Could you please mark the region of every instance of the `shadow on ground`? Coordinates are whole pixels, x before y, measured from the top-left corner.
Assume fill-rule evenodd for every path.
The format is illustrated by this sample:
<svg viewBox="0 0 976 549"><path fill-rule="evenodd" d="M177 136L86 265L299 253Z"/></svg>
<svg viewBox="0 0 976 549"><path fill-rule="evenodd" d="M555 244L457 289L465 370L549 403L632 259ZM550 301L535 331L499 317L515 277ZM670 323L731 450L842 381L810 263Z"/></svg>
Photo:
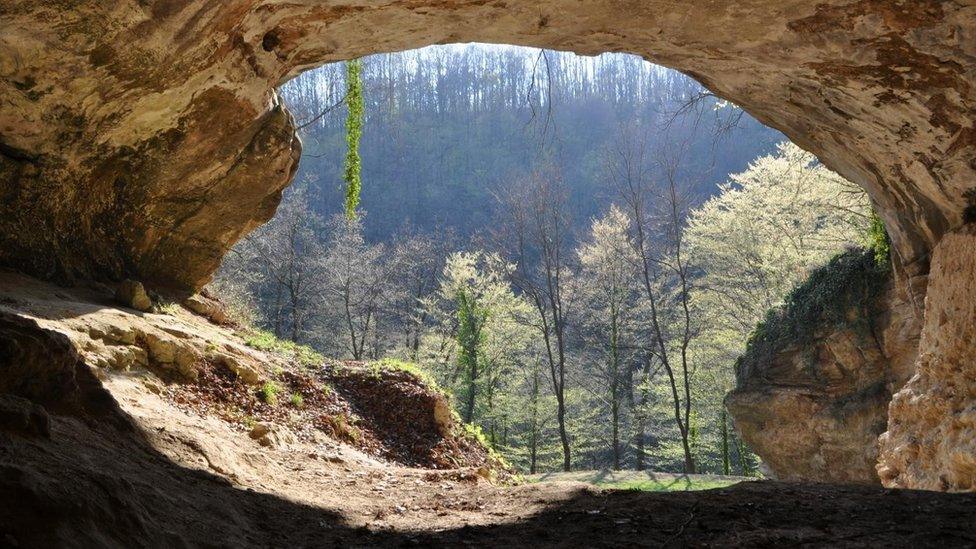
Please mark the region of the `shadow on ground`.
<svg viewBox="0 0 976 549"><path fill-rule="evenodd" d="M25 547L226 547L499 546L621 547L694 546L782 546L786 545L955 547L976 545L976 495L884 490L880 488L752 482L717 490L678 493L580 492L574 497L516 522L439 531L395 532L350 527L339 513L236 487L222 477L178 465L154 449L60 335L17 321L0 322L0 546ZM25 364L24 360L44 360L49 374L28 379L17 377L25 371L45 372L38 364ZM24 345L24 330L32 332L34 339Z"/></svg>

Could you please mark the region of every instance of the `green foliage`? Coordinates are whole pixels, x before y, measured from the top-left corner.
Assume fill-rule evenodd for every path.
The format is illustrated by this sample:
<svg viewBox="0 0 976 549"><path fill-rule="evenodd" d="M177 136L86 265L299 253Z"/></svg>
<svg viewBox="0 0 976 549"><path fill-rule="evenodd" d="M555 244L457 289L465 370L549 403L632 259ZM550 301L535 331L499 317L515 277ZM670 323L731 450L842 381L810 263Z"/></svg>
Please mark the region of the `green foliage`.
<svg viewBox="0 0 976 549"><path fill-rule="evenodd" d="M570 473L549 473L527 476L528 482L555 481L563 480L568 481L585 482L604 489L658 492L691 491L714 489L727 487L742 481L742 479L733 477L729 478L707 475L685 475L661 473L648 473L636 471L582 471Z"/></svg>
<svg viewBox="0 0 976 549"><path fill-rule="evenodd" d="M805 282L793 290L783 306L769 311L764 321L758 324L748 341L746 351L737 361L736 368L740 381L752 366L768 362L773 355L789 345L810 341L821 327L857 322L865 322L870 315L870 308L874 300L884 288L890 277L890 270L887 264L879 265L876 260L874 250L852 249L834 257L828 264L812 272Z"/></svg>
<svg viewBox="0 0 976 549"><path fill-rule="evenodd" d="M303 396L299 393L293 393L290 398L290 402L293 407L299 408L303 407L304 401Z"/></svg>
<svg viewBox="0 0 976 549"><path fill-rule="evenodd" d="M277 404L277 397L281 390L281 388L275 381L266 381L259 391L259 397L265 403L273 406Z"/></svg>
<svg viewBox="0 0 976 549"><path fill-rule="evenodd" d="M876 212L871 211L871 220L868 235L869 248L873 250L876 263L880 266L884 266L888 263L890 256L890 247L891 245L889 236L883 222Z"/></svg>
<svg viewBox="0 0 976 549"><path fill-rule="evenodd" d="M346 62L347 92L346 101L348 108L346 127L347 152L344 165L344 179L346 183L345 212L350 219L357 217L356 210L360 202L361 182L361 159L359 153L359 145L362 134L362 130L364 115L364 106L361 75L361 61L357 59Z"/></svg>
<svg viewBox="0 0 976 549"><path fill-rule="evenodd" d="M325 357L308 346L297 344L291 341L280 339L271 332L262 330L253 330L245 339L245 345L260 350L273 353L296 361L304 367L321 365Z"/></svg>
<svg viewBox="0 0 976 549"><path fill-rule="evenodd" d="M383 370L392 371L400 371L408 373L419 380L423 384L433 391L447 394L439 385L433 377L420 366L412 362L391 358L384 358L376 361L370 361L367 365L373 372L376 377L380 377Z"/></svg>

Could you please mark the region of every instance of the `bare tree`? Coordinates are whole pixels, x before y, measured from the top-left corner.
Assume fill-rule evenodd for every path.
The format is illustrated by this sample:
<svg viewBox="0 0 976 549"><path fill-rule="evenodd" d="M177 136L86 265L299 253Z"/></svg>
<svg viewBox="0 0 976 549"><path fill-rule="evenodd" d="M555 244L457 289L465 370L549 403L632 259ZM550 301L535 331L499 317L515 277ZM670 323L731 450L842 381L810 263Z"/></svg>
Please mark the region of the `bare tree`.
<svg viewBox="0 0 976 549"><path fill-rule="evenodd" d="M382 261L385 251L383 245L368 245L363 237L361 216L352 220L342 214L332 217L329 228L330 236L324 261L324 286L325 306L334 312L333 323L346 343L346 349L354 360L366 359L370 335L374 335L373 356L378 354L377 324L386 299L390 296L389 267Z"/></svg>
<svg viewBox="0 0 976 549"><path fill-rule="evenodd" d="M510 272L511 282L533 306L537 314L533 324L542 336L553 392L556 399L558 428L563 456L563 467L565 471L571 470L571 451L566 416L567 319L566 289L572 257L570 249L572 225L568 208L566 192L557 171L552 167L536 171L512 185L498 195L506 217L502 230L501 244L516 265Z"/></svg>
<svg viewBox="0 0 976 549"><path fill-rule="evenodd" d="M684 252L683 231L688 205L681 179L681 163L688 145L681 143L658 147L654 155L649 151L644 136L635 139L633 132L625 132L624 137L610 153L607 169L611 181L616 188L631 221L632 243L637 261L638 272L649 312L649 332L654 354L667 376L673 404L674 421L681 437L684 456L685 473L695 473L696 465L690 442L692 409L691 370L689 347L695 333L690 304L691 275Z"/></svg>
<svg viewBox="0 0 976 549"><path fill-rule="evenodd" d="M272 330L277 337L286 337L297 342L305 338L318 313L318 303L321 298L324 253L316 232L321 229L322 221L307 205L306 186L301 185L289 192L272 221L258 229L232 250L218 276L230 280L245 280L250 293L261 301L258 308L263 314L260 323Z"/></svg>
<svg viewBox="0 0 976 549"><path fill-rule="evenodd" d="M398 235L392 246L389 268L392 284L397 290L391 294L387 314L401 331L410 359L416 362L423 332L432 322L430 307L426 306L426 300L437 291L439 284L439 276L444 268L446 258L456 247L456 240L453 233L447 232L438 236L418 232L407 226Z"/></svg>

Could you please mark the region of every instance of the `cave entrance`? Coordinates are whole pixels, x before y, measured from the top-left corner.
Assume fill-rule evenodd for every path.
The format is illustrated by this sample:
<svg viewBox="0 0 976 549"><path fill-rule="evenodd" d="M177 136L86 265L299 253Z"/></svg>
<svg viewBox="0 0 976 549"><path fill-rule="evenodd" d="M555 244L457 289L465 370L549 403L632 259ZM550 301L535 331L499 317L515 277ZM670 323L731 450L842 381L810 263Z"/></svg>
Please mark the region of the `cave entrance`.
<svg viewBox="0 0 976 549"><path fill-rule="evenodd" d="M456 413L527 473L563 467L757 474L757 459L736 436L721 399L734 384L734 362L755 323L813 266L861 240L869 209L865 194L770 129L684 75L623 53L593 57L505 45L465 44L371 56L356 62L327 65L294 78L279 90L303 140L301 163L275 218L232 250L214 285L231 302L248 303L257 326L276 337L309 346L331 359L410 365L452 393ZM653 325L661 321L647 300L668 311L671 333L658 332L661 341L683 335L696 359L678 358L674 369L654 348ZM674 303L691 300L695 300L716 309L735 309L700 342L690 325L702 323L696 310L682 330ZM737 253L780 262L776 284L763 284L735 264ZM771 233L786 233L816 242L773 259ZM350 161L360 165L362 188L353 218L346 207ZM727 302L737 285L763 295L747 304ZM783 219L791 231L757 217L734 221L749 209ZM677 421L668 414L670 381L682 410ZM351 116L352 93L363 95L363 120ZM356 126L362 135L351 161L350 128ZM697 294L698 286L723 286L710 298ZM686 232L697 257L681 256ZM642 291L638 271L656 280ZM694 387L705 395L684 409ZM707 279L701 274L714 262L724 263ZM565 416L590 427L571 427ZM830 212L854 212L842 218Z"/></svg>

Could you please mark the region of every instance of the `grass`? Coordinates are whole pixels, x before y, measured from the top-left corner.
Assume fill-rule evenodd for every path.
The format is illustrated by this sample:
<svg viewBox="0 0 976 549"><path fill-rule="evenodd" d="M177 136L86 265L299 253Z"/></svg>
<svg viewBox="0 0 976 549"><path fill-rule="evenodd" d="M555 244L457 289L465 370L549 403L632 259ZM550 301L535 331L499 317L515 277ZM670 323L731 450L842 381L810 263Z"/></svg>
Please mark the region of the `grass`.
<svg viewBox="0 0 976 549"><path fill-rule="evenodd" d="M293 393L290 398L290 402L293 407L299 408L303 407L304 401L303 396L299 393Z"/></svg>
<svg viewBox="0 0 976 549"><path fill-rule="evenodd" d="M557 481L569 481L584 482L605 489L657 492L690 491L705 490L727 487L741 482L755 480L750 478L714 475L689 475L640 471L581 471L566 473L561 472L527 475L526 480L530 482Z"/></svg>
<svg viewBox="0 0 976 549"><path fill-rule="evenodd" d="M378 378L382 370L390 370L407 372L416 378L430 389L443 394L447 394L430 374L414 363L390 358L383 359L369 362L367 365Z"/></svg>
<svg viewBox="0 0 976 549"><path fill-rule="evenodd" d="M259 391L259 395L262 401L273 406L277 404L277 396L281 389L279 385L273 381L266 381Z"/></svg>
<svg viewBox="0 0 976 549"><path fill-rule="evenodd" d="M271 332L260 330L253 330L245 339L245 344L256 349L281 355L294 360L304 367L321 365L325 357L308 346L298 344L288 340L280 339Z"/></svg>

